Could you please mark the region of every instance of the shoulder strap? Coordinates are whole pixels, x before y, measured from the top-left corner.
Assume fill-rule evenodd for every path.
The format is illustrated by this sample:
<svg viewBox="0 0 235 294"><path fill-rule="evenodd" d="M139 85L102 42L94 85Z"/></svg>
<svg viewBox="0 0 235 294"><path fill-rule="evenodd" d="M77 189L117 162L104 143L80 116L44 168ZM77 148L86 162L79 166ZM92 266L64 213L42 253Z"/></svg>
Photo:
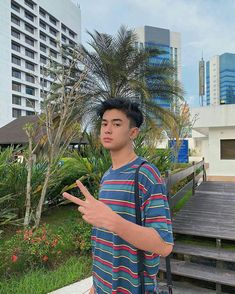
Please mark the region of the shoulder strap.
<svg viewBox="0 0 235 294"><path fill-rule="evenodd" d="M141 216L140 202L139 191L139 180L138 182L139 171L142 165L146 163L148 161L143 161L137 168L135 174L134 190L135 198L135 202L136 218L136 224L141 225L142 225Z"/></svg>
<svg viewBox="0 0 235 294"><path fill-rule="evenodd" d="M143 161L137 168L135 174L134 190L135 200L136 220L136 224L140 225L142 226L140 202L139 191L139 183L138 179L139 171L142 165L146 163L148 161ZM142 250L138 250L138 269L140 278L141 288L141 294L145 294L144 275L144 253ZM170 256L165 257L166 267L166 273L167 283L169 294L173 294L172 287L172 280L171 273L170 260Z"/></svg>
<svg viewBox="0 0 235 294"><path fill-rule="evenodd" d="M135 174L134 190L135 200L136 221L136 224L142 226L141 213L140 203L139 190L139 180L138 182L139 171L141 167L147 161L143 161L137 168ZM145 292L144 277L144 253L143 251L138 249L137 253L138 255L138 271L140 279L141 293L142 294L146 293Z"/></svg>

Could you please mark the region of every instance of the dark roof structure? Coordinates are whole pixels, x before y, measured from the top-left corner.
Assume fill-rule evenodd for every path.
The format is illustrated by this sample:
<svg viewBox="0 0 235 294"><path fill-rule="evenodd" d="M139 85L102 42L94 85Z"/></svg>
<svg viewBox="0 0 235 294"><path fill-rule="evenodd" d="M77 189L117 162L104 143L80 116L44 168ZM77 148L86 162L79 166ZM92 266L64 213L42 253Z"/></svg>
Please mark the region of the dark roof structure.
<svg viewBox="0 0 235 294"><path fill-rule="evenodd" d="M28 123L32 123L37 124L38 118L37 116L22 116L12 121L6 125L0 128L0 144L3 145L8 145L27 144L28 142L28 138L24 129L23 129L26 124Z"/></svg>
<svg viewBox="0 0 235 294"><path fill-rule="evenodd" d="M36 126L34 127L37 128L38 120L38 116L33 115L31 116L22 116L12 121L6 125L0 128L0 145L23 145L28 144L28 138L26 133L24 129L23 129L26 124L28 123L32 123ZM77 137L72 140L71 144L88 144L87 140L82 139ZM36 137L36 140L41 138L45 133L45 129L43 132L43 128L40 128L39 132Z"/></svg>

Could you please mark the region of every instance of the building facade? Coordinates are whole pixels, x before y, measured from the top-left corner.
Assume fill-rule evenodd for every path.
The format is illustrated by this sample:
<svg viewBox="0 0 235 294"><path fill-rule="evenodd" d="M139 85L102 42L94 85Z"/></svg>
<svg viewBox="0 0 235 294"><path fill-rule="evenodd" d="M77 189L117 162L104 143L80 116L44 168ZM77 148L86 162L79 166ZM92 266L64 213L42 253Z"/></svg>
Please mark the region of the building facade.
<svg viewBox="0 0 235 294"><path fill-rule="evenodd" d="M144 48L148 47L155 48L159 49L160 51L164 51L164 54L159 55L153 58L152 62L157 64L158 63L165 59L165 60L173 62L173 63L177 69L176 76L175 74L175 79L181 81L182 77L181 54L181 37L180 33L171 31L167 29L149 26L143 26L145 27L136 28L135 30L138 37L138 41L136 45L140 48ZM165 98L158 97L154 97L155 101L160 105L165 108L171 108L170 102Z"/></svg>
<svg viewBox="0 0 235 294"><path fill-rule="evenodd" d="M43 91L49 89L54 77L47 77L47 80L43 75L43 67L51 59L59 63L63 62L59 51L59 44L69 44L73 45L81 42L81 15L80 8L74 4L69 0L14 0L0 0L0 24L1 28L0 41L0 49L1 53L0 60L0 127L21 116L30 115L40 111L40 105L43 98Z"/></svg>
<svg viewBox="0 0 235 294"><path fill-rule="evenodd" d="M235 54L229 53L223 53L225 54L213 56L206 64L206 99L207 105L235 104Z"/></svg>
<svg viewBox="0 0 235 294"><path fill-rule="evenodd" d="M213 105L191 109L191 113L192 119L196 114L198 118L193 126L192 136L190 144L190 149L194 151L195 161L204 157L209 166L207 173L210 178L213 179L235 180L235 108L235 104L231 104L227 105Z"/></svg>

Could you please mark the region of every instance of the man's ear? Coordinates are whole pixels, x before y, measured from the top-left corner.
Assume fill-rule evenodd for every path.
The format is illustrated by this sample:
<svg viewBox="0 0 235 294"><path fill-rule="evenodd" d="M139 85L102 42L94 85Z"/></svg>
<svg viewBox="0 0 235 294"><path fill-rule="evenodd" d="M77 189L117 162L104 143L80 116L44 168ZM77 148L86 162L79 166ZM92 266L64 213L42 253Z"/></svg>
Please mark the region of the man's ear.
<svg viewBox="0 0 235 294"><path fill-rule="evenodd" d="M134 127L130 129L130 138L133 140L137 137L140 131L139 128L135 127Z"/></svg>

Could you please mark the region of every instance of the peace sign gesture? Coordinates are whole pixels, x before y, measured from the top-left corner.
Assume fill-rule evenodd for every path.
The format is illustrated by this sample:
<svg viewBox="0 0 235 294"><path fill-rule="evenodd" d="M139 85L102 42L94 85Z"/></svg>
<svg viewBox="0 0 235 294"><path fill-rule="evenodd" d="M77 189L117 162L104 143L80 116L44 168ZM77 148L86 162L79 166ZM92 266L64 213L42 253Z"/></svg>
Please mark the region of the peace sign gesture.
<svg viewBox="0 0 235 294"><path fill-rule="evenodd" d="M82 200L66 192L63 193L63 197L78 205L79 205L78 210L83 214L82 218L87 222L97 227L101 227L108 230L112 230L113 224L118 216L112 209L105 204L100 201L95 199L90 193L86 187L78 180L77 179L76 183L81 192L85 197L85 200Z"/></svg>

